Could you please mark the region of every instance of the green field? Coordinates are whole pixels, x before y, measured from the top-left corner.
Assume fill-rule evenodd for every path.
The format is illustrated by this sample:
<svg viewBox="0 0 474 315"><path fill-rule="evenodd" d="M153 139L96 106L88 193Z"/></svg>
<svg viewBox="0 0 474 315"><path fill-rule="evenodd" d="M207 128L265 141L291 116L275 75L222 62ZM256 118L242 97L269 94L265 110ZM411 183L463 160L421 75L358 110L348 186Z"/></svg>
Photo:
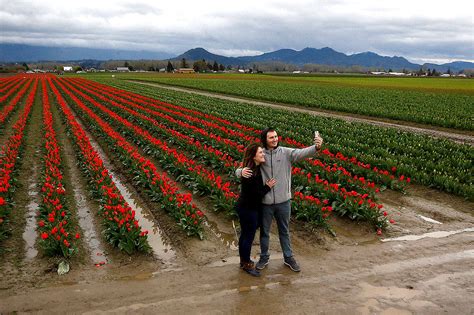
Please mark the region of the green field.
<svg viewBox="0 0 474 315"><path fill-rule="evenodd" d="M397 89L401 89L439 93L444 93L449 92L461 94L474 95L474 83L472 80L461 78L412 77L384 77L378 76L356 75L351 76L347 75L308 75L304 74L300 75L288 74L284 75L278 74L273 74L272 77L281 77L295 81L314 83L325 83L361 87L390 88Z"/></svg>
<svg viewBox="0 0 474 315"><path fill-rule="evenodd" d="M322 109L424 124L470 131L474 130L474 81L467 79L445 78L399 78L347 76L318 76L298 77L267 75L222 74L152 74L148 73L134 74L115 74L116 79L132 79L197 89L286 104Z"/></svg>

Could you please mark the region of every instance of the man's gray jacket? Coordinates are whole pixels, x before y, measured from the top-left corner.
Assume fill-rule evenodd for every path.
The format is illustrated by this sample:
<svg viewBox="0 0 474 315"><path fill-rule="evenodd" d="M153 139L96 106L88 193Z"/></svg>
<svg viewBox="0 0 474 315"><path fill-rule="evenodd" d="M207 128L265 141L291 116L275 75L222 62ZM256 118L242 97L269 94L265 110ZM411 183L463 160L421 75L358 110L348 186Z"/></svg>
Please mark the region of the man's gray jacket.
<svg viewBox="0 0 474 315"><path fill-rule="evenodd" d="M291 199L291 173L292 163L300 161L304 159L315 155L317 151L315 144L309 147L301 149L282 147L278 147L272 150L264 149L265 155L265 162L260 167L264 183L269 179L274 178L277 180L276 185L263 198L262 203L268 205L277 204L285 202ZM236 176L241 177L242 168L236 170Z"/></svg>

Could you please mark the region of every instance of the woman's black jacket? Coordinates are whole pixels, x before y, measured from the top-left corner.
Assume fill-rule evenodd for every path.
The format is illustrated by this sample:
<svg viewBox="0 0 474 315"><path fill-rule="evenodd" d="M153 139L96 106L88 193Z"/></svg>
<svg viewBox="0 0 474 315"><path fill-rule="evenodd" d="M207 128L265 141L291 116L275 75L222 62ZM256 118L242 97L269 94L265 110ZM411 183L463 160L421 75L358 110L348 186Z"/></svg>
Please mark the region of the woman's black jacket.
<svg viewBox="0 0 474 315"><path fill-rule="evenodd" d="M261 209L262 205L262 199L264 195L268 193L271 189L268 185L264 184L261 173L260 168L256 168L258 169L253 170L252 175L250 178L241 177L241 191L240 195L236 204L236 211L257 211Z"/></svg>

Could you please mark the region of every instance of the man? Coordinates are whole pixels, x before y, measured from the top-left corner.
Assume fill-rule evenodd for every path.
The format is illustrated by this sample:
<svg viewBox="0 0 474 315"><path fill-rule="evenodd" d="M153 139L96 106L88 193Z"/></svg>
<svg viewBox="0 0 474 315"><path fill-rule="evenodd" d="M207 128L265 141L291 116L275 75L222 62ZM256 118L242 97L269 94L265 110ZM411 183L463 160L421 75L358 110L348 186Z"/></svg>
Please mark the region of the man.
<svg viewBox="0 0 474 315"><path fill-rule="evenodd" d="M292 252L289 231L289 225L291 210L291 173L292 163L297 162L309 157L314 156L321 147L323 140L318 134L315 134L314 145L303 149L298 149L283 147L279 146L278 133L271 127L262 130L260 139L265 150L266 161L261 166L262 177L264 182L270 179L275 179L277 184L264 197L262 202L263 206L260 231L260 243L261 251L260 258L256 265L257 269L262 270L268 265L270 256L269 251L269 238L272 221L274 217L278 227L279 238L284 258L284 263L292 270L296 272L301 271L300 267L294 258ZM251 176L252 172L249 168L240 168L235 171L238 177L242 176L247 178Z"/></svg>

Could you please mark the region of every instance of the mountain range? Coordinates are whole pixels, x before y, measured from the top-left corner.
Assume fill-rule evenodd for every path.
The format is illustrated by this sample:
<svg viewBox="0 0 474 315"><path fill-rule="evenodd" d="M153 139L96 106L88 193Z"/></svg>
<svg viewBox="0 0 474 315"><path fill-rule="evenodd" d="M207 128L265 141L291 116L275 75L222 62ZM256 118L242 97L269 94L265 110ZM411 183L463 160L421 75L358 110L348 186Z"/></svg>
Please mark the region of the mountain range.
<svg viewBox="0 0 474 315"><path fill-rule="evenodd" d="M220 64L245 67L260 62L279 62L301 66L305 64L316 64L347 67L356 66L398 71L403 69L412 70L417 70L421 67L435 69L440 72L446 72L449 68L452 72L468 69L474 69L474 62L457 61L440 65L428 63L422 65L410 62L406 58L396 56L392 57L382 56L372 52L366 52L348 55L327 47L319 49L313 48L305 48L300 51L289 49L282 49L254 56L228 57L211 53L203 48L197 48L191 49L180 55L175 57L167 53L162 52L136 51L109 49L101 49L66 47L54 47L34 46L19 44L0 44L0 62L27 62L50 61L69 61L89 59L96 60L137 60L141 59L156 60L163 60L167 59L179 61L183 58L190 62L203 59L209 62L216 62Z"/></svg>
<svg viewBox="0 0 474 315"><path fill-rule="evenodd" d="M187 60L198 60L215 61L224 65L230 64L244 66L259 62L279 62L301 66L305 64L318 64L336 66L360 66L369 68L373 68L399 70L405 69L410 70L417 70L422 66L427 69L435 69L438 71L445 72L449 69L452 71L458 71L466 69L474 69L474 63L462 61L458 61L439 65L430 63L426 63L422 65L409 62L406 58L395 56L394 57L382 56L372 52L366 52L349 55L336 51L328 46L320 49L312 48L306 48L300 51L289 49L283 49L255 56L229 57L213 54L202 48L194 48L172 59L179 60L183 58Z"/></svg>
<svg viewBox="0 0 474 315"><path fill-rule="evenodd" d="M80 48L82 47L61 47L35 46L20 44L0 44L0 62L28 62L51 61L73 61L89 59L94 60L133 60L146 59L159 60L172 58L173 55L161 52L137 51L110 49Z"/></svg>

